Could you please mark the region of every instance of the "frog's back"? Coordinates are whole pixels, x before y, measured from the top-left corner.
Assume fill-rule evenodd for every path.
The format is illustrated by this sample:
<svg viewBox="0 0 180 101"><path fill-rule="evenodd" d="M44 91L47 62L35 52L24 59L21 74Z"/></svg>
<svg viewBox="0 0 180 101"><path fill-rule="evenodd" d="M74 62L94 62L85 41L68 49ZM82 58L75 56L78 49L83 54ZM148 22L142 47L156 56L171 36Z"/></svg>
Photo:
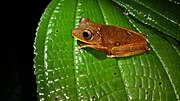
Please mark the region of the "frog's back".
<svg viewBox="0 0 180 101"><path fill-rule="evenodd" d="M101 26L101 30L100 32L102 36L102 44L105 46L109 47L113 47L123 45L131 44L135 43L139 43L146 42L145 36L142 35L137 33L137 32L132 31L125 28L114 26L103 25Z"/></svg>

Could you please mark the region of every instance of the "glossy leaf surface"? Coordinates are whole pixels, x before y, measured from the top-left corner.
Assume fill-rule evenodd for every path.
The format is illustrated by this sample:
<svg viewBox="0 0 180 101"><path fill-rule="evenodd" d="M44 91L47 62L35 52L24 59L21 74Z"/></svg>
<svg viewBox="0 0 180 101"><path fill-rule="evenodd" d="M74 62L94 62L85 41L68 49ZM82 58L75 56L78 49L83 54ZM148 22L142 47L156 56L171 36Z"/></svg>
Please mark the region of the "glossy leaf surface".
<svg viewBox="0 0 180 101"><path fill-rule="evenodd" d="M78 100L99 100L103 101L108 100L118 100L123 101L130 100L155 100L160 101L179 100L180 90L179 74L180 70L180 46L178 45L178 41L142 23L130 16L124 15L124 10L111 0L73 0L53 0L48 6L43 14L37 30L34 47L36 56L34 60L35 62L35 71L37 82L37 86L38 98L42 100L52 101L65 100L77 101ZM79 25L79 20L83 17L87 17L96 22L104 24L122 26L141 33L147 36L148 44L151 50L145 53L133 56L121 58L106 58L106 53L89 48L79 50L77 46L82 43L72 37L71 30Z"/></svg>
<svg viewBox="0 0 180 101"><path fill-rule="evenodd" d="M177 0L145 0L147 1L141 0L112 0L114 1L118 4L125 8L127 13L131 14L133 16L144 23L149 25L164 33L173 37L179 40L180 42L180 11L179 13L180 6L180 2Z"/></svg>

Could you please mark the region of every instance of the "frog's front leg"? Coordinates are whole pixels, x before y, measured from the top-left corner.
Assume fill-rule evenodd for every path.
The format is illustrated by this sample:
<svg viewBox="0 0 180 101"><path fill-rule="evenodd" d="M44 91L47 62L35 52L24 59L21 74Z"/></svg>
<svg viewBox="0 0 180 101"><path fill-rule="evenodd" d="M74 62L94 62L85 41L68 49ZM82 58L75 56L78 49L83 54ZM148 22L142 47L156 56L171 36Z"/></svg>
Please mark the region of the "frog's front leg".
<svg viewBox="0 0 180 101"><path fill-rule="evenodd" d="M89 44L84 44L80 46L78 46L79 49L89 47L99 50L105 51L109 48L99 45Z"/></svg>

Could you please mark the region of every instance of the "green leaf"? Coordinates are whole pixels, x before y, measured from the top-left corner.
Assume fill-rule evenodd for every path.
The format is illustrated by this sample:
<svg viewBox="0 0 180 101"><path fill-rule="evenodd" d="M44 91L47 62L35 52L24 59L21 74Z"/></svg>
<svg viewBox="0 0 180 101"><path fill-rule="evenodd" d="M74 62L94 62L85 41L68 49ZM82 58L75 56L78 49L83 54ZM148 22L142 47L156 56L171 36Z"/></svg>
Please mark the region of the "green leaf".
<svg viewBox="0 0 180 101"><path fill-rule="evenodd" d="M37 83L37 90L39 99L48 101L69 100L75 101L80 100L102 100L100 101L109 100L121 101L132 100L155 100L159 101L180 100L180 81L178 80L180 76L180 47L177 40L143 24L130 16L126 16L121 8L112 1L108 0L73 0L53 0L48 6L42 16L38 26L34 45L35 49L34 53L36 54L34 61L35 72ZM72 37L71 30L79 25L79 20L83 17L87 17L96 22L104 24L122 26L147 35L148 44L151 50L147 52L138 55L120 58L107 58L105 53L100 51L88 48L78 50L77 46L82 43Z"/></svg>
<svg viewBox="0 0 180 101"><path fill-rule="evenodd" d="M180 6L180 2L175 0L145 0L147 1L141 0L112 0L114 1L118 4L125 8L126 9L126 13L128 13L130 14L144 23L156 28L157 29L160 31L177 39L180 41L180 11L179 13Z"/></svg>

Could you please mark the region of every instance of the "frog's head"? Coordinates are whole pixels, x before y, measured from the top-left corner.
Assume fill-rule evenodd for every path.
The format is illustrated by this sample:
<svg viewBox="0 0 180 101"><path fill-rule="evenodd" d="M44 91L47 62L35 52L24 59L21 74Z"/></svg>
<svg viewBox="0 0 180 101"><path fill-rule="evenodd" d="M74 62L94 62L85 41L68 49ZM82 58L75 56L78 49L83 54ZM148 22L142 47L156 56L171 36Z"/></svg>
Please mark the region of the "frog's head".
<svg viewBox="0 0 180 101"><path fill-rule="evenodd" d="M81 41L88 44L101 44L102 42L102 40L100 30L100 24L96 24L95 22L91 22L90 19L86 18L81 18L80 20L80 24L77 28L73 29L72 33L73 37L80 41Z"/></svg>

